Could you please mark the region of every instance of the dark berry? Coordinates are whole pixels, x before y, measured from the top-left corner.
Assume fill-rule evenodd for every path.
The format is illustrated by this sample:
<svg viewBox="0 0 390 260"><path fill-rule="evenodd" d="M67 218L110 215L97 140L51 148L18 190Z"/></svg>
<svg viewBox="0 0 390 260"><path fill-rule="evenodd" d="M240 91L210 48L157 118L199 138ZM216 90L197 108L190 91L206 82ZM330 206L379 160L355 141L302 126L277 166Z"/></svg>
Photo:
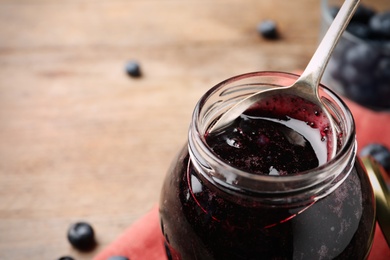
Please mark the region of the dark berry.
<svg viewBox="0 0 390 260"><path fill-rule="evenodd" d="M385 146L381 144L375 143L373 143L368 145L361 149L360 156L372 156L373 159L383 166L384 169L389 173L390 173L390 150Z"/></svg>
<svg viewBox="0 0 390 260"><path fill-rule="evenodd" d="M390 57L384 57L386 56L382 57L381 58L379 61L376 69L375 72L382 77L382 76L390 82Z"/></svg>
<svg viewBox="0 0 390 260"><path fill-rule="evenodd" d="M371 46L367 44L359 44L350 48L345 55L345 62L354 66L358 69L363 69L372 68L373 65L378 61L379 55L378 51L374 48Z"/></svg>
<svg viewBox="0 0 390 260"><path fill-rule="evenodd" d="M69 256L64 256L62 257L61 257L57 260L73 260L75 259Z"/></svg>
<svg viewBox="0 0 390 260"><path fill-rule="evenodd" d="M368 86L368 90L371 91L372 88L376 88L373 85L372 79L370 74L371 72L360 70L355 66L348 64L345 65L341 67L341 71L343 74L343 78L347 85L351 85L364 86L364 87Z"/></svg>
<svg viewBox="0 0 390 260"><path fill-rule="evenodd" d="M352 100L365 106L370 108L374 108L377 104L372 100L376 100L377 96L377 89L369 85L364 85L350 84L346 89L346 95Z"/></svg>
<svg viewBox="0 0 390 260"><path fill-rule="evenodd" d="M362 39L369 39L371 36L371 31L370 27L366 24L358 22L351 22L347 27L347 31L352 34Z"/></svg>
<svg viewBox="0 0 390 260"><path fill-rule="evenodd" d="M94 231L90 224L89 224L85 222L78 222L76 223L71 225L68 231L67 236L70 243L76 248L80 250L87 250L92 249L95 244Z"/></svg>
<svg viewBox="0 0 390 260"><path fill-rule="evenodd" d="M112 256L107 259L108 260L130 260L130 259L124 256Z"/></svg>
<svg viewBox="0 0 390 260"><path fill-rule="evenodd" d="M369 24L372 31L378 35L385 37L389 39L390 37L390 11L385 12L379 13L372 17L370 20Z"/></svg>
<svg viewBox="0 0 390 260"><path fill-rule="evenodd" d="M132 77L140 77L141 75L141 71L139 63L136 61L128 61L125 68L127 74Z"/></svg>
<svg viewBox="0 0 390 260"><path fill-rule="evenodd" d="M259 33L260 34L265 38L270 39L274 39L278 38L278 34L277 27L275 22L271 20L265 20L258 24L257 29Z"/></svg>
<svg viewBox="0 0 390 260"><path fill-rule="evenodd" d="M370 18L374 16L376 12L374 10L367 6L362 4L360 4L356 10L351 20L351 21L355 22L355 21L363 23L367 23L370 19Z"/></svg>
<svg viewBox="0 0 390 260"><path fill-rule="evenodd" d="M372 16L374 16L376 12L371 8L362 4L360 4L356 10L351 20L351 22L355 22L368 23L368 22ZM329 10L330 16L333 18L335 18L340 9L340 7L336 6L330 6L328 10Z"/></svg>

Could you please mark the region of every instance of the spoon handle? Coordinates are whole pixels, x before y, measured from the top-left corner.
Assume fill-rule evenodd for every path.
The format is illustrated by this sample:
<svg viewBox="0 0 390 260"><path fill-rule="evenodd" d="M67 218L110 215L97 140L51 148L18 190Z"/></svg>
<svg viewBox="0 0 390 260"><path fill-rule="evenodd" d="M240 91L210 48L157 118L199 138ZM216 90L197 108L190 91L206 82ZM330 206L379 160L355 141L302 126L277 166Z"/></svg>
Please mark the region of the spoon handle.
<svg viewBox="0 0 390 260"><path fill-rule="evenodd" d="M352 17L360 1L361 0L346 0L341 7L337 15L334 19L329 28L311 59L309 63L304 71L298 81L302 83L301 86L305 85L312 88L312 91L318 96L318 86L325 69L330 58L334 48L345 29L348 23Z"/></svg>

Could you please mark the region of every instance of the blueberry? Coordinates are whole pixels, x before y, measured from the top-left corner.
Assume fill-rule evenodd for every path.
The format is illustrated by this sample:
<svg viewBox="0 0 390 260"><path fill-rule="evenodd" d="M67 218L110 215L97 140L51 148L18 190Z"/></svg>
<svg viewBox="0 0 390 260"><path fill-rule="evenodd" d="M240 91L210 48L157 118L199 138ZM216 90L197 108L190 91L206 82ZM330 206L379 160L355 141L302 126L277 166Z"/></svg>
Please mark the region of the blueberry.
<svg viewBox="0 0 390 260"><path fill-rule="evenodd" d="M376 107L377 103L377 89L372 87L371 85L365 85L361 84L363 85L349 85L346 89L346 94L350 99L367 107L373 108Z"/></svg>
<svg viewBox="0 0 390 260"><path fill-rule="evenodd" d="M381 144L376 143L372 143L362 148L361 153L360 151L360 156L370 156L380 164L382 165L385 170L389 173L390 173L390 150L385 146Z"/></svg>
<svg viewBox="0 0 390 260"><path fill-rule="evenodd" d="M359 70L357 67L349 64L344 64L346 65L342 66L340 70L342 74L344 82L348 85L369 86L369 90L373 87L375 88L375 86L373 86L373 81L370 71Z"/></svg>
<svg viewBox="0 0 390 260"><path fill-rule="evenodd" d="M370 19L369 25L372 31L379 35L389 39L390 37L390 11L386 11L388 12L382 12L377 14Z"/></svg>
<svg viewBox="0 0 390 260"><path fill-rule="evenodd" d="M382 57L381 58L378 64L377 69L381 72L382 72L384 76L385 74L390 77L390 57L384 57L386 56Z"/></svg>
<svg viewBox="0 0 390 260"><path fill-rule="evenodd" d="M141 71L139 63L137 61L131 60L132 61L128 61L125 68L127 74L132 77L140 77L141 75Z"/></svg>
<svg viewBox="0 0 390 260"><path fill-rule="evenodd" d="M390 94L390 82L381 82L383 83L378 83L377 88L378 95L374 101L376 106L375 107L379 110L385 110L390 108L390 104L389 100Z"/></svg>
<svg viewBox="0 0 390 260"><path fill-rule="evenodd" d="M363 23L368 23L369 20L374 16L376 12L371 8L365 5L361 4L360 4L356 10L351 20L351 21L355 22L355 21Z"/></svg>
<svg viewBox="0 0 390 260"><path fill-rule="evenodd" d="M375 67L374 73L377 79L379 79L383 83L387 83L387 84L390 90L390 57L387 57L383 56L379 61L376 68Z"/></svg>
<svg viewBox="0 0 390 260"><path fill-rule="evenodd" d="M130 260L130 259L124 256L112 256L107 259L108 260Z"/></svg>
<svg viewBox="0 0 390 260"><path fill-rule="evenodd" d="M364 70L368 68L372 68L372 67L377 61L379 57L379 54L377 50L371 46L367 44L357 44L349 49L345 55L345 62L352 65L361 70Z"/></svg>
<svg viewBox="0 0 390 260"><path fill-rule="evenodd" d="M346 30L357 37L361 38L362 39L367 39L371 38L371 31L370 27L366 24L358 22L352 22L347 26Z"/></svg>
<svg viewBox="0 0 390 260"><path fill-rule="evenodd" d="M274 39L278 38L278 34L277 27L275 22L271 20L265 20L258 24L257 29L259 33L260 34L265 38L270 39Z"/></svg>
<svg viewBox="0 0 390 260"><path fill-rule="evenodd" d="M61 257L57 260L73 260L75 259L69 256L64 256L62 257Z"/></svg>
<svg viewBox="0 0 390 260"><path fill-rule="evenodd" d="M76 248L80 250L88 250L93 248L95 244L94 230L93 229L91 225L85 222L79 222L72 224L69 229L67 235L69 242Z"/></svg>
<svg viewBox="0 0 390 260"><path fill-rule="evenodd" d="M368 23L369 19L374 16L376 12L371 8L362 4L360 4L356 10L351 20L351 22L355 22ZM340 9L340 7L336 6L333 6L329 7L329 12L332 18L335 18Z"/></svg>

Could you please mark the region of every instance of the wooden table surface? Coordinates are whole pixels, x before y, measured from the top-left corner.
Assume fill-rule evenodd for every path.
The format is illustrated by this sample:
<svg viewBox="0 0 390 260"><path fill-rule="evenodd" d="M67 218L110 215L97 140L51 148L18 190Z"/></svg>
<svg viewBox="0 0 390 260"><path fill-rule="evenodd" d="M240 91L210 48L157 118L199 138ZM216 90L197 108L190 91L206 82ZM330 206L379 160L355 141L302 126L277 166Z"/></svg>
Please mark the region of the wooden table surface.
<svg viewBox="0 0 390 260"><path fill-rule="evenodd" d="M68 254L78 259L90 259L157 203L163 179L171 161L185 141L193 108L201 95L218 82L235 75L256 70L279 70L292 72L305 67L318 42L320 22L320 1L306 0L289 1L281 0L164 0L0 0L0 259L55 259ZM95 229L98 245L92 252L82 253L72 248L65 237L69 224L80 220L89 221ZM272 41L260 38L256 30L257 23L265 19L276 20L282 39ZM124 70L126 62L132 59L139 60L144 76L137 79L127 76Z"/></svg>

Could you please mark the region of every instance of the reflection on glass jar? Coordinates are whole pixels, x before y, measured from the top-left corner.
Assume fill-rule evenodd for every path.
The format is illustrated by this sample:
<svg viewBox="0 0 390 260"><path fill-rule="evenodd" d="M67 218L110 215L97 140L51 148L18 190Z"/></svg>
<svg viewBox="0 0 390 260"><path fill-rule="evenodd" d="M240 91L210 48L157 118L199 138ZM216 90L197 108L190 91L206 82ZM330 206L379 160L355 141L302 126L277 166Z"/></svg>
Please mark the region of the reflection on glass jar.
<svg viewBox="0 0 390 260"><path fill-rule="evenodd" d="M306 143L301 143L302 138L290 134L292 130L302 133L298 129L286 130L285 125L279 125L273 121L265 123L252 111L247 112L238 121L212 136L208 133L209 126L230 107L243 98L262 89L290 85L297 79L297 75L275 72L260 72L241 75L227 80L217 85L204 95L195 108L190 128L188 141L174 161L166 177L162 191L160 205L161 227L164 236L168 259L332 259L365 259L370 251L375 225L375 203L371 186L360 161L356 156L356 146L354 122L349 110L341 100L331 91L321 85L320 94L326 98L336 124L339 138L338 151L335 158L293 173L289 172L316 157L317 145L311 145L315 153L304 153L305 159L298 160L298 165L282 167L286 161L296 160L294 155L288 159L281 157L273 162L274 170L255 172L261 166L256 163L258 154L264 159L271 160L279 154L265 155L270 144L279 144L282 150L292 143L310 148L310 138L302 134ZM247 154L249 146L253 146L257 149L263 145L264 149L254 156ZM226 159L233 154L233 158L243 159L251 157L247 164L238 165L237 161ZM260 123L262 131L258 131ZM308 112L303 108L302 113ZM222 149L215 149L216 145Z"/></svg>
<svg viewBox="0 0 390 260"><path fill-rule="evenodd" d="M390 111L390 1L386 0L371 0L369 1L362 1L350 23L340 40L325 71L322 82L340 94L362 105L372 109ZM321 35L325 34L343 1L339 0L322 0L322 18Z"/></svg>

